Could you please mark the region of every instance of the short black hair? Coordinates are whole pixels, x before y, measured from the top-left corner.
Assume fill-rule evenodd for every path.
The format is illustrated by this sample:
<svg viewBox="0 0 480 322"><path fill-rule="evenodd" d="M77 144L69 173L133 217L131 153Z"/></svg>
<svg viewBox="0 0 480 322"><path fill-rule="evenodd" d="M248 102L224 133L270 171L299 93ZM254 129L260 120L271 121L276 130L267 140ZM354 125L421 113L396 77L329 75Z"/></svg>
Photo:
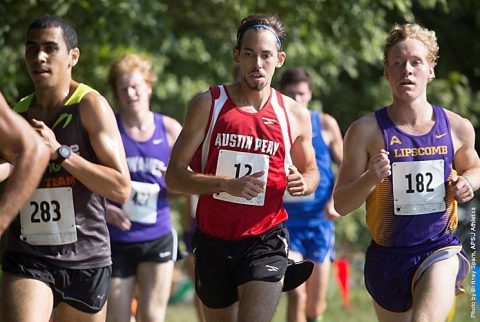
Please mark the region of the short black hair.
<svg viewBox="0 0 480 322"><path fill-rule="evenodd" d="M288 86L292 84L296 84L300 83L305 82L307 83L310 89L312 89L312 82L311 77L308 71L303 67L293 67L295 68L290 68L285 71L282 76L279 82L280 86L280 89L283 90Z"/></svg>
<svg viewBox="0 0 480 322"><path fill-rule="evenodd" d="M27 35L30 30L35 29L61 28L63 33L63 37L67 47L67 50L70 50L78 46L78 38L77 33L73 26L62 18L58 16L52 15L44 15L34 20L30 25L27 30Z"/></svg>
<svg viewBox="0 0 480 322"><path fill-rule="evenodd" d="M262 25L267 27L272 30L277 38L278 46L280 51L286 38L286 28L283 22L278 15L274 14L253 14L242 19L238 27L237 32L237 39L235 47L239 50L241 49L241 41L245 32L250 29L258 25Z"/></svg>

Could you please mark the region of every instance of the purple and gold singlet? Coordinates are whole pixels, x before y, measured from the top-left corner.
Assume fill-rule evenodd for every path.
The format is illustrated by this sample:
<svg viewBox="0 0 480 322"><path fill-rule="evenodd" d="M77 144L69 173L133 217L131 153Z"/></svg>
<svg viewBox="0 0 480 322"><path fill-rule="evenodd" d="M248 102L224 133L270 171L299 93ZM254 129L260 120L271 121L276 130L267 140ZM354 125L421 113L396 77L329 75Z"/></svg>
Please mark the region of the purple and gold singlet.
<svg viewBox="0 0 480 322"><path fill-rule="evenodd" d="M457 225L457 204L452 193L448 190L448 179L457 173L452 168L454 152L450 129L450 125L445 112L441 107L433 106L435 118L435 123L432 129L426 134L418 136L408 134L398 129L387 114L387 108L380 109L375 112L375 116L382 131L392 168L392 175L381 182L369 196L366 203L367 217L367 223L373 239L379 245L389 247L404 247L415 246L430 242L434 242L453 232Z"/></svg>

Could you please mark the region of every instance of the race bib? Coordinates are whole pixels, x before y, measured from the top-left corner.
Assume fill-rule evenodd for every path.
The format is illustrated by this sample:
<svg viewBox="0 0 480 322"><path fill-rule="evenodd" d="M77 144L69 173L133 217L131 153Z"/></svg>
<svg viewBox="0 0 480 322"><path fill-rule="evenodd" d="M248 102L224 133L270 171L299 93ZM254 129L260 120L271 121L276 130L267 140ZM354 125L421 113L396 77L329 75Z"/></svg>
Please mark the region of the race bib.
<svg viewBox="0 0 480 322"><path fill-rule="evenodd" d="M219 153L216 171L216 175L234 178L239 178L244 176L253 174L260 171L264 171L263 176L258 178L260 180L266 183L267 182L269 166L269 156L261 154L224 150L220 150ZM263 206L265 197L265 189L255 197L249 200L242 197L233 196L225 192L217 193L213 194L213 198L229 202L248 205Z"/></svg>
<svg viewBox="0 0 480 322"><path fill-rule="evenodd" d="M131 193L127 201L122 208L128 216L131 221L146 224L154 224L157 220L157 205L160 188L159 184L141 182L131 181Z"/></svg>
<svg viewBox="0 0 480 322"><path fill-rule="evenodd" d="M60 187L58 188L39 188L34 191L20 212L21 233L20 239L31 245L62 245L77 242L77 232L75 220L75 214L73 202L72 187Z"/></svg>
<svg viewBox="0 0 480 322"><path fill-rule="evenodd" d="M445 211L446 207L445 198L444 169L444 160L429 160L425 161L395 162L392 166L394 209L395 215L419 215Z"/></svg>

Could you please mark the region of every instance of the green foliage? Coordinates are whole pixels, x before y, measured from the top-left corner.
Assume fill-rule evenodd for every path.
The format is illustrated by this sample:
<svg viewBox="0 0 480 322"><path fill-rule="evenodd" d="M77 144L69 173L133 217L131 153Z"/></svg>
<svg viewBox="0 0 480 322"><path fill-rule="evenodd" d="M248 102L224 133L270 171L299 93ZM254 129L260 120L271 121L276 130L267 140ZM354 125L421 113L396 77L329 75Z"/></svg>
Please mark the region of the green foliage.
<svg viewBox="0 0 480 322"><path fill-rule="evenodd" d="M197 92L206 90L212 84L228 82L233 79L234 64L231 57L238 23L242 17L255 12L277 12L287 25L288 33L285 49L287 53L286 67L300 65L308 67L312 74L315 88L314 107L335 116L344 132L354 119L390 102L390 91L383 77L382 55L384 38L392 24L415 20L436 31L439 40L441 57L436 70L436 78L430 85L429 97L432 102L460 113L478 126L480 118L480 66L477 62L480 55L480 43L473 37L480 32L480 2L473 0L452 1L440 0L391 0L387 1L365 0L350 1L288 0L243 0L178 1L166 0L1 0L0 7L3 16L0 26L0 87L11 104L34 90L24 67L24 41L25 31L34 18L47 13L60 15L71 21L79 33L80 61L74 69L74 79L93 86L106 96L114 108L115 104L106 80L109 67L113 60L128 52L139 52L153 61L156 75L152 108L182 121L187 101ZM363 214L354 214L338 222L340 238L351 243L365 243ZM275 74L274 85L281 73L282 69Z"/></svg>

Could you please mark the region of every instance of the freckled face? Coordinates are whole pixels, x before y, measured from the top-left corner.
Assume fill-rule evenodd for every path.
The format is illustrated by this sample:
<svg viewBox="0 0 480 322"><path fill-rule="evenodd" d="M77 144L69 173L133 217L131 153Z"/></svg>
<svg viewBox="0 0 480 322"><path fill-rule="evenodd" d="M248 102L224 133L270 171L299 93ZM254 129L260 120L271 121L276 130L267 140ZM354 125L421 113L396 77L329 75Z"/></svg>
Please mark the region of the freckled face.
<svg viewBox="0 0 480 322"><path fill-rule="evenodd" d="M385 75L389 82L394 97L401 99L414 99L421 96L426 95L426 87L428 83L434 76L434 67L428 62L427 58L428 50L425 44L419 40L415 39L406 39L397 43L390 49L385 63L384 70Z"/></svg>
<svg viewBox="0 0 480 322"><path fill-rule="evenodd" d="M150 98L152 92L152 88L145 80L141 72L136 70L131 73L126 74L117 81L116 92L120 102L120 109L130 109L139 111L144 110L149 110Z"/></svg>

